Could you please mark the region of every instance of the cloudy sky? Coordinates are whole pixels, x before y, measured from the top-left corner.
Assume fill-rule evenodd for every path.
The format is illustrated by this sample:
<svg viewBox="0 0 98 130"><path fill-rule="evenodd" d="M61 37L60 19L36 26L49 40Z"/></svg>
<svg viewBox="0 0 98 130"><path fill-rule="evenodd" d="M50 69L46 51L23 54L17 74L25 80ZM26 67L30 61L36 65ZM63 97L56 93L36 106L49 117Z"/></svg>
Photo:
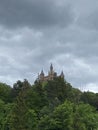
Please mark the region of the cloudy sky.
<svg viewBox="0 0 98 130"><path fill-rule="evenodd" d="M51 62L53 63L55 71L59 73L63 70L65 75L65 79L69 82L75 87L80 89L84 91L85 90L89 91L98 92L98 0L0 0L0 82L4 82L11 85L20 79L20 80L27 79L33 84L33 81L37 78L37 74L43 69L44 69L46 75L48 70Z"/></svg>

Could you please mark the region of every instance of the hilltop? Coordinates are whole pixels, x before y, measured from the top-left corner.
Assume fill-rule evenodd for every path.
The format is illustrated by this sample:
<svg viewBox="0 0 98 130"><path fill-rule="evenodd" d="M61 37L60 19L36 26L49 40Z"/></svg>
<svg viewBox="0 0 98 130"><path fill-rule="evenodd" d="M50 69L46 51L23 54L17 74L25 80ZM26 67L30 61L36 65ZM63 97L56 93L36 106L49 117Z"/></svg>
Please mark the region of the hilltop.
<svg viewBox="0 0 98 130"><path fill-rule="evenodd" d="M98 128L98 93L86 92L82 92L78 89L72 87L70 83L68 83L65 79L60 76L56 77L55 77L51 80L44 81L36 80L34 84L32 85L26 80L22 81L18 81L14 84L12 88L6 84L0 83L0 129L3 130L77 130L75 129L82 130L90 130L88 129L97 130Z"/></svg>

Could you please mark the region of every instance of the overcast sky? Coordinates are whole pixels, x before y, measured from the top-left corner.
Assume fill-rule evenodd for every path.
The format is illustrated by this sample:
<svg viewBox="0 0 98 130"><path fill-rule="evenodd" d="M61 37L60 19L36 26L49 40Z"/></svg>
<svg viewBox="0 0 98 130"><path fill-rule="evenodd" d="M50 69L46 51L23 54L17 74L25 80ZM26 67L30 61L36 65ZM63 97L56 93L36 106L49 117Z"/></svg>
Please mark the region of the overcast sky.
<svg viewBox="0 0 98 130"><path fill-rule="evenodd" d="M65 75L65 79L69 82L75 87L80 89L84 91L85 90L89 91L98 92L98 0L0 0L0 82L4 82L11 85L18 80L22 80L26 78L33 84L33 81L37 78L37 74L43 69L46 75L49 69L50 63L53 63L54 67L54 70L58 72L58 75L63 70Z"/></svg>

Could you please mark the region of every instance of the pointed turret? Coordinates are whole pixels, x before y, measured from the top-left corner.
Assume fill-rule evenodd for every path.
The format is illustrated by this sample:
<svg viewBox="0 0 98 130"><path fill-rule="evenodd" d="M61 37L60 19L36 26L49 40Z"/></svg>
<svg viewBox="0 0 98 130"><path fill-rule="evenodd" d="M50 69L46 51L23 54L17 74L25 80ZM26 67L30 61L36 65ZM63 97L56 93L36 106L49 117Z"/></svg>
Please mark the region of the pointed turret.
<svg viewBox="0 0 98 130"><path fill-rule="evenodd" d="M53 66L51 62L50 68L50 72L54 71L53 70Z"/></svg>
<svg viewBox="0 0 98 130"><path fill-rule="evenodd" d="M52 63L51 62L50 69L50 70L48 74L49 80L53 80L54 76L54 72Z"/></svg>
<svg viewBox="0 0 98 130"><path fill-rule="evenodd" d="M61 78L64 78L64 74L62 70L60 77L61 75Z"/></svg>
<svg viewBox="0 0 98 130"><path fill-rule="evenodd" d="M44 75L44 73L42 69L40 76L41 75L45 76Z"/></svg>
<svg viewBox="0 0 98 130"><path fill-rule="evenodd" d="M43 70L42 70L39 77L40 77L40 81L43 81L44 79L44 74Z"/></svg>

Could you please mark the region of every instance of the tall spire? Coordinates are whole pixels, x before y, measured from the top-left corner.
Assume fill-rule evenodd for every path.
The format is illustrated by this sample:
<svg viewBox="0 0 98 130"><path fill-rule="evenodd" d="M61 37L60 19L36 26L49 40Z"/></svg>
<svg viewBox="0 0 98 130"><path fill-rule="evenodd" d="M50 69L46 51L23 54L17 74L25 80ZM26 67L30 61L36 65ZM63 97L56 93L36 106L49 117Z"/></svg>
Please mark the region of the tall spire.
<svg viewBox="0 0 98 130"><path fill-rule="evenodd" d="M62 70L60 77L61 75L61 78L64 78L64 74Z"/></svg>
<svg viewBox="0 0 98 130"><path fill-rule="evenodd" d="M53 70L53 66L51 62L50 69L51 73Z"/></svg>
<svg viewBox="0 0 98 130"><path fill-rule="evenodd" d="M39 80L42 81L44 81L44 74L43 70L42 70L39 76Z"/></svg>
<svg viewBox="0 0 98 130"><path fill-rule="evenodd" d="M44 75L43 68L40 75Z"/></svg>

